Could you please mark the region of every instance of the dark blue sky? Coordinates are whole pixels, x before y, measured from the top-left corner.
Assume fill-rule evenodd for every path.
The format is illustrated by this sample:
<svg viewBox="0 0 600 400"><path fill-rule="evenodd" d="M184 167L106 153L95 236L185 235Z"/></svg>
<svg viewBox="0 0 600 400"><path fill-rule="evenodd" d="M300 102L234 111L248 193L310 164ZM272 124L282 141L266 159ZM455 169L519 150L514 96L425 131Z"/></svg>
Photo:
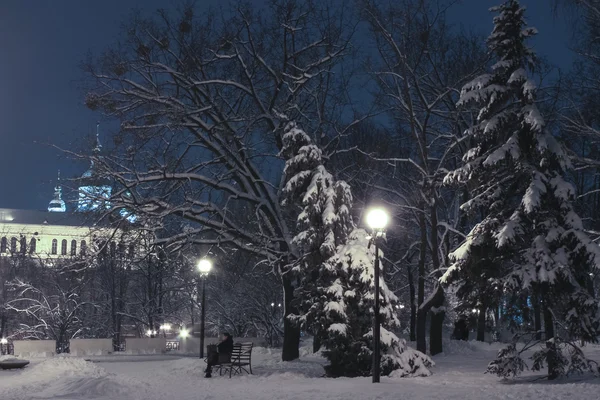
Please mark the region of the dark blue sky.
<svg viewBox="0 0 600 400"><path fill-rule="evenodd" d="M98 1L64 0L0 0L0 169L2 176L0 191L0 208L45 209L51 197L57 169L61 169L63 176L70 177L83 172L87 166L73 163L48 144L69 148L81 145L94 131L96 122L100 117L85 108L79 82L83 76L78 66L88 52L97 53L117 40L121 25L133 8L151 11L160 8L169 8L181 2L153 0L104 0ZM541 32L534 44L537 51L562 68L568 69L573 58L567 48L569 34L565 21L553 15L548 0L522 0L528 11L528 21ZM492 26L491 14L486 10L499 0L464 0L450 12L451 20L468 28L488 34ZM221 5L226 2L214 0L200 0L197 8Z"/></svg>

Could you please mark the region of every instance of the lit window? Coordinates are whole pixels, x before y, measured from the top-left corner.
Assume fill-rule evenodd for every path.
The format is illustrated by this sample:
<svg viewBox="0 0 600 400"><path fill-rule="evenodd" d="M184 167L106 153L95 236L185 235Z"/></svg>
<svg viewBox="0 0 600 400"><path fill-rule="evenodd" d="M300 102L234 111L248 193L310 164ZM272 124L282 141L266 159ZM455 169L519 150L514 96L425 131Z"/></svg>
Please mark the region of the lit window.
<svg viewBox="0 0 600 400"><path fill-rule="evenodd" d="M61 243L61 255L66 255L67 253L67 240L65 239L63 239Z"/></svg>
<svg viewBox="0 0 600 400"><path fill-rule="evenodd" d="M56 255L57 253L57 239L53 239L52 242L51 254Z"/></svg>

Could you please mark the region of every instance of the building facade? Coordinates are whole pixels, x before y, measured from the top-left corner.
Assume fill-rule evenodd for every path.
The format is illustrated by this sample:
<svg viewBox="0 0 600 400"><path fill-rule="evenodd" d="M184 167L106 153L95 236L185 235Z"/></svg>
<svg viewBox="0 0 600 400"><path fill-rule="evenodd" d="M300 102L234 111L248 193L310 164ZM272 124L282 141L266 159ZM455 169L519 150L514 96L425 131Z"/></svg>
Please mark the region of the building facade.
<svg viewBox="0 0 600 400"><path fill-rule="evenodd" d="M106 243L112 253L127 251L131 255L134 246L128 245L124 248L122 232L116 232L107 225L98 225L96 211L108 207L112 189L110 181L100 176L92 160L90 166L79 179L78 196L75 208L71 211L63 199L59 172L53 196L48 205L47 211L0 208L0 257L21 254L47 259L74 256L85 256L91 245ZM99 127L97 127L95 146L92 151L95 157L101 157L102 147L99 138ZM129 215L128 219L131 223L134 218Z"/></svg>

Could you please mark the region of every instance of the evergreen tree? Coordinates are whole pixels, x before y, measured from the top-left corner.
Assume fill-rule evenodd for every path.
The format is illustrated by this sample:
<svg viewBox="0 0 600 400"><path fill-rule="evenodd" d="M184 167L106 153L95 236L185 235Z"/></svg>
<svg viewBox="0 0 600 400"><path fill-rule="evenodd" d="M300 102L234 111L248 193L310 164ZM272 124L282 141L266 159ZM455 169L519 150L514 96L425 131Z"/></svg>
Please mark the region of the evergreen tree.
<svg viewBox="0 0 600 400"><path fill-rule="evenodd" d="M305 311L311 309L314 292L318 281L321 265L335 254L337 247L345 242L353 227L350 211L352 196L349 186L343 181L336 181L323 165L322 152L305 132L298 128L293 121L286 125L283 137L283 148L281 154L286 160L284 171L286 178L283 206L297 204L303 209L297 218L297 226L299 233L292 238L292 243L299 249L300 257L292 271L302 278L297 290L300 309ZM319 347L321 340L320 324L315 322L304 325L314 336L316 351Z"/></svg>
<svg viewBox="0 0 600 400"><path fill-rule="evenodd" d="M476 258L482 249L488 249L488 256L497 266L497 281L505 292L522 291L540 296L543 316L546 347L534 354L534 369L543 367L544 360L547 364L550 380L565 372L561 343L573 338L595 341L599 330L598 304L588 290L589 276L593 269L600 267L600 249L584 232L582 222L573 209L574 187L563 179L571 164L562 146L546 129L544 121L536 105L536 86L528 77L528 71L533 71L535 55L524 41L536 33L535 28L525 28L524 10L517 0L510 0L491 10L500 13L494 19L494 28L487 44L495 60L490 73L478 77L463 88L458 105L476 104L481 107L475 125L464 133L470 148L463 158L463 165L446 176L445 183L467 185L472 198L460 207L472 216L484 216L471 230L465 242L450 255L452 264L442 279L453 283L462 277L475 276L481 265ZM505 360L500 353L498 359L491 363L489 370L496 373L517 368L495 368ZM565 337L559 337L554 327L557 322L565 329ZM503 351L510 356L514 360L514 351Z"/></svg>
<svg viewBox="0 0 600 400"><path fill-rule="evenodd" d="M352 205L352 196L349 186L343 181L338 181L324 168L322 153L306 133L290 121L284 130L282 155L286 158L285 174L284 205L297 204L301 210L297 219L298 234L291 241L298 247L301 257L293 270L299 278L298 298L302 300L295 320L315 334L325 348L324 354L330 362L326 369L329 376L363 376L371 374L372 356L372 326L374 303L374 249L366 232L361 229L356 229L350 213ZM392 373L402 376L426 376L430 374L429 367L434 364L427 356L406 346L406 342L395 335L392 330L400 327L394 308L398 298L388 288L383 278L380 278L381 362L382 374L387 375Z"/></svg>

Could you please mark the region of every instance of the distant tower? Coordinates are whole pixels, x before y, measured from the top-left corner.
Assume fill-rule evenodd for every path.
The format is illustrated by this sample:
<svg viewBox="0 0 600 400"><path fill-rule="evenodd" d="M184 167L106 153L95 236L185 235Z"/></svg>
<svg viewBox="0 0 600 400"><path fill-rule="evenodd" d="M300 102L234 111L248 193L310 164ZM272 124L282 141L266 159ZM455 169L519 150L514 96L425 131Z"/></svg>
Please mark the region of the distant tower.
<svg viewBox="0 0 600 400"><path fill-rule="evenodd" d="M79 194L77 210L83 212L96 210L100 208L109 208L109 201L112 192L112 188L108 179L102 177L94 160L101 160L102 156L102 146L99 137L99 123L97 123L96 136L96 142L92 152L92 158L89 169L81 176L80 184L78 191Z"/></svg>
<svg viewBox="0 0 600 400"><path fill-rule="evenodd" d="M62 198L62 190L60 184L60 169L58 172L57 183L55 187L54 196L50 202L48 206L48 212L66 212L66 205Z"/></svg>

